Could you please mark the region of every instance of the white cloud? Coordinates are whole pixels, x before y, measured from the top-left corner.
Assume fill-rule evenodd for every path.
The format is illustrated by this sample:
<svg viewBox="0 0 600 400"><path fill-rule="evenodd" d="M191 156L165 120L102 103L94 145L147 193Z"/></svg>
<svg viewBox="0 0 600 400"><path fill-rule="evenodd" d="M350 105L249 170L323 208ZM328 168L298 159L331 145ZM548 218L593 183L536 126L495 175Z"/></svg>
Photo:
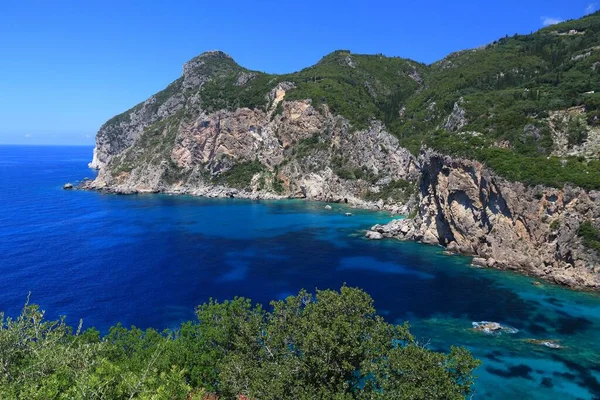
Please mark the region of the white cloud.
<svg viewBox="0 0 600 400"><path fill-rule="evenodd" d="M563 20L558 18L543 16L541 18L543 26L548 26L556 24L563 22Z"/></svg>
<svg viewBox="0 0 600 400"><path fill-rule="evenodd" d="M598 8L598 3L592 3L588 4L585 10L585 14L590 14L595 12Z"/></svg>

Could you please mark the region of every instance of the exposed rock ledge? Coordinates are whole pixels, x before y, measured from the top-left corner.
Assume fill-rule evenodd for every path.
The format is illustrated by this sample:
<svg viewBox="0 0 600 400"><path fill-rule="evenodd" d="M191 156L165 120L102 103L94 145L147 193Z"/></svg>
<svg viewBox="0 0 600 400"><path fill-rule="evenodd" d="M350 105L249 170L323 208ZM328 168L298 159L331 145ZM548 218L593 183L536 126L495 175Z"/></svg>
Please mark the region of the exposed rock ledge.
<svg viewBox="0 0 600 400"><path fill-rule="evenodd" d="M77 188L83 190L94 190L102 192L123 195L128 195L150 193L159 193L177 195L187 195L210 198L233 198L255 200L273 200L300 199L330 203L344 204L352 208L376 211L386 211L394 215L404 215L408 213L408 205L404 204L396 204L386 203L382 201L375 202L367 201L354 197L345 197L335 196L311 198L306 198L297 196L283 195L279 195L269 191L242 190L223 186L214 186L210 185L199 187L168 187L143 189L126 186L112 186L98 187L94 181L87 180L80 183ZM331 210L330 206L326 209Z"/></svg>
<svg viewBox="0 0 600 400"><path fill-rule="evenodd" d="M600 193L567 186L562 190L544 187L528 187L520 183L509 182L497 176L478 162L454 159L426 150L419 158L422 171L416 218L395 220L384 226L376 225L371 230L387 237L445 246L448 251L475 256L478 265L514 270L574 288L587 289L600 289L600 264L598 254L584 246L577 232L582 221L600 221Z"/></svg>

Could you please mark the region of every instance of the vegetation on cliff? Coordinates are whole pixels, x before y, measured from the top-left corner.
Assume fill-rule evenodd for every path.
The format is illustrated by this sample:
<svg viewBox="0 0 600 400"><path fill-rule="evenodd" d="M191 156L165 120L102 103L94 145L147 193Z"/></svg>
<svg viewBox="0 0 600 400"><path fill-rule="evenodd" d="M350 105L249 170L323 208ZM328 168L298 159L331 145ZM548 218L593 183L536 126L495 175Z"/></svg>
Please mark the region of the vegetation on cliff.
<svg viewBox="0 0 600 400"><path fill-rule="evenodd" d="M456 53L433 65L427 76L428 88L410 99L406 104L405 117L389 122L390 129L409 143L425 143L440 151L480 160L502 175L513 180L559 187L568 182L590 189L600 189L600 165L597 154L591 159L572 157L548 157L557 148L556 134L567 136L567 145L571 148L584 142L590 129L598 125L600 76L600 14L596 13L581 19L552 26L529 35L516 35L498 40L484 48ZM550 113L580 106L583 111L580 119L570 116L559 124L550 120Z"/></svg>
<svg viewBox="0 0 600 400"><path fill-rule="evenodd" d="M0 318L0 397L4 399L133 399L203 399L206 393L215 393L224 399L234 399L241 395L249 399L462 399L470 392L473 381L472 371L479 364L464 348L452 348L448 354L429 351L411 336L407 327L388 324L376 314L370 297L361 290L344 287L339 291L318 291L315 296L303 291L282 301L272 301L270 312L242 297L220 303L212 300L196 309L197 321L184 323L177 329L162 332L115 326L103 338L96 330L74 331L63 321L46 321L38 306L26 305L17 319Z"/></svg>
<svg viewBox="0 0 600 400"><path fill-rule="evenodd" d="M386 129L398 137L400 144L416 154L425 145L443 153L479 160L510 180L559 187L571 183L587 189L600 189L600 163L597 150L582 151L590 134L600 129L600 13L595 13L580 19L551 26L532 34L507 36L481 48L455 53L429 66L405 59L380 55L358 55L346 50L334 51L313 66L294 73L277 75L248 70L238 65L225 53L211 52L200 56L186 64L184 76L174 82L148 102L110 120L104 127L107 134L119 136L119 126L131 120L131 113L136 110L145 115L155 115L160 107L168 109L170 99L176 98L184 106L177 114L161 112L145 130L150 135L165 118L190 123L198 113L245 107L267 111L275 103L271 91L280 83L287 82L286 101L309 99L317 110L343 116L351 123L353 129L366 129L374 119L384 122ZM362 175L342 166L343 179L362 179ZM305 157L308 153L320 149L303 146L291 157ZM153 146L153 153L169 150L169 146ZM272 114L272 119L283 111L281 101ZM304 145L319 144L319 139L312 139ZM168 158L165 153L155 159ZM161 142L173 141L170 136Z"/></svg>
<svg viewBox="0 0 600 400"><path fill-rule="evenodd" d="M584 221L580 226L578 230L578 234L582 239L583 244L588 248L596 251L600 253L600 232L594 225L591 221Z"/></svg>

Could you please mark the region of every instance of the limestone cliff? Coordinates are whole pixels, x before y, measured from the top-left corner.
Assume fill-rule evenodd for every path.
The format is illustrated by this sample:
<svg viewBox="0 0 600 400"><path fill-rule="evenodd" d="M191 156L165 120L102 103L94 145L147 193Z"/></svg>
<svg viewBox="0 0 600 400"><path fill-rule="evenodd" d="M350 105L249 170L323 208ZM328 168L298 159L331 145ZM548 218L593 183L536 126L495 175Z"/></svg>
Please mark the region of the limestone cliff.
<svg viewBox="0 0 600 400"><path fill-rule="evenodd" d="M317 110L310 99L287 101L286 94L295 84L284 81L271 83L272 87L264 97L265 107L230 107L218 109L209 106L204 86L214 82L224 85L223 78L233 76L236 85L241 87L261 75L239 67L224 53L210 51L185 64L183 76L163 91L127 112L108 121L99 131L91 167L99 170L97 178L88 184L88 188L107 190L120 193L147 192L189 193L198 195L261 198L297 197L318 200L344 202L362 206L375 206L375 198L379 208L400 210L402 205L398 198L377 198L377 192L397 181L416 181L418 173L415 157L400 145L396 137L388 133L383 125L375 120L363 129L356 129L344 118L331 112L325 103Z"/></svg>
<svg viewBox="0 0 600 400"><path fill-rule="evenodd" d="M510 182L498 176L478 162L448 157L432 151L424 151L419 158L422 173L419 189L419 201L414 218L394 221L386 226L376 226L372 229L383 236L442 245L452 251L477 257L474 264L505 269L513 269L535 276L573 287L600 288L600 264L597 252L586 247L578 232L583 222L600 220L600 193L569 186L559 189L538 186L528 187L520 183Z"/></svg>

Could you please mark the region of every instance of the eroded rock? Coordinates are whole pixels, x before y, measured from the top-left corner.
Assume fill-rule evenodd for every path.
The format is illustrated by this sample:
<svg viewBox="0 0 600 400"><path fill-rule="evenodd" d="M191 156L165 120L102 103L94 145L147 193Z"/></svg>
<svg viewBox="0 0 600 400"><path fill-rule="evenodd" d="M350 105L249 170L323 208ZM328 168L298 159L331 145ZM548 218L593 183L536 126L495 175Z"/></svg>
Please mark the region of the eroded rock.
<svg viewBox="0 0 600 400"><path fill-rule="evenodd" d="M475 256L474 265L517 270L558 284L580 288L600 288L600 278L594 267L600 264L598 253L585 248L578 234L579 225L584 221L600 219L600 193L567 186L561 189L542 187L528 187L523 184L511 182L499 177L478 162L453 158L430 151L424 151L417 162L423 167L416 218L392 221L388 227L376 227L378 231L402 240L412 240L445 246L451 251Z"/></svg>

